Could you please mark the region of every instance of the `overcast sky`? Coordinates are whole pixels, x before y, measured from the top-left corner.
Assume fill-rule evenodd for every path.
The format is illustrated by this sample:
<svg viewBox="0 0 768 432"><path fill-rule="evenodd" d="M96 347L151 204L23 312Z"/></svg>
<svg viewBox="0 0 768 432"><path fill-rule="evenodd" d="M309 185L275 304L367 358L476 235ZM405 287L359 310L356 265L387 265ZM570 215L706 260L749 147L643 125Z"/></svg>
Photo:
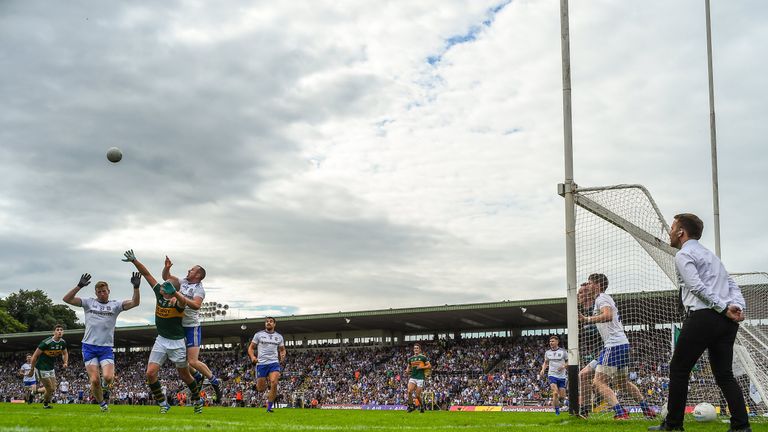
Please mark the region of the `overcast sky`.
<svg viewBox="0 0 768 432"><path fill-rule="evenodd" d="M564 205L555 188L564 178L559 2L551 0L217 2L193 1L2 1L0 5L0 297L22 289L44 289L57 303L84 271L111 284L113 298L129 298L131 265L120 261L123 251L131 247L159 278L165 254L174 260L173 272L182 276L194 264L205 266L207 299L231 305L235 318L565 296ZM704 10L703 1L571 1L571 30L575 179L582 186L640 182L648 187L667 219L682 210L697 213L705 220L704 244L714 248ZM768 41L768 3L757 1L712 2L723 260L730 271L767 271L765 175L768 167L765 72ZM144 281L142 307L121 315L120 325L153 323L153 297ZM104 156L110 146L122 148L124 160L112 165ZM92 284L81 295L92 295Z"/></svg>

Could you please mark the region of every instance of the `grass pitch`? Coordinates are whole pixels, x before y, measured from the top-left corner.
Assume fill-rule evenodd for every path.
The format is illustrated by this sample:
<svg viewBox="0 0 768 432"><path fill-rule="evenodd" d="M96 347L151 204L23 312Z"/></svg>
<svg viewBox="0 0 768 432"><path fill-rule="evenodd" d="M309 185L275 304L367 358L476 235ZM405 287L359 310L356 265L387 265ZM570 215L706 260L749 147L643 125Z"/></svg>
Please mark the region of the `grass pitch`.
<svg viewBox="0 0 768 432"><path fill-rule="evenodd" d="M419 431L575 431L644 431L649 426L658 423L644 420L616 421L605 419L592 419L586 421L563 414L559 416L549 413L446 412L408 413L401 411L316 410L278 409L270 415L263 409L209 407L200 415L194 415L190 407L174 407L168 414L160 415L156 406L112 406L110 413L101 413L97 405L54 405L53 410L43 410L40 404L27 405L0 403L0 430L21 432L74 431L164 431L247 431L251 430L276 431L396 431L400 432ZM685 424L686 431L713 431L724 432L729 425L718 422L704 424L691 421ZM768 431L767 424L753 424L753 431Z"/></svg>

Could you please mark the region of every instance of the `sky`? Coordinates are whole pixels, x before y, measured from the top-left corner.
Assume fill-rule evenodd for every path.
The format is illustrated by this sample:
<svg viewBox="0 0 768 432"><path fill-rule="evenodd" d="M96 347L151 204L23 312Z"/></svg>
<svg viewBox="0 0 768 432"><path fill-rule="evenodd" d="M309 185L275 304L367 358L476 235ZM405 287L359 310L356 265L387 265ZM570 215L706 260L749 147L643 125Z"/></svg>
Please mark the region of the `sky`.
<svg viewBox="0 0 768 432"><path fill-rule="evenodd" d="M559 2L549 0L313 1L278 2L204 1L57 2L8 0L0 2L0 268L0 298L22 289L43 289L57 303L85 272L110 283L112 299L130 298L130 265L121 261L123 251L131 248L159 279L165 255L174 261L173 273L182 276L196 263L206 268L206 300L229 305L231 317L240 318L555 297L565 296L564 203L556 188L564 179L562 91ZM575 182L583 187L636 182L647 186L667 220L680 211L697 213L705 222L704 244L714 248L704 3L699 0L597 1L571 2L570 14ZM762 187L768 161L765 71L768 40L768 3L753 1L711 2L723 261L730 272L768 271L765 255L767 202ZM120 315L119 325L152 324L154 300L144 281L141 307ZM104 155L113 145L123 150L123 161L112 165ZM79 295L93 295L92 284Z"/></svg>

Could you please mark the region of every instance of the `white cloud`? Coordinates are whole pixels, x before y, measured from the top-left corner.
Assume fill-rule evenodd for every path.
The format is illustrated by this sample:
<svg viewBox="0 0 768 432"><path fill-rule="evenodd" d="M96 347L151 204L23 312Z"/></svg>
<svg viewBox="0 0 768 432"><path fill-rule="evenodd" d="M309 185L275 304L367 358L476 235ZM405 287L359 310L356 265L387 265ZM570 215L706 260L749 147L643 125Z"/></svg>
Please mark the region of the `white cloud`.
<svg viewBox="0 0 768 432"><path fill-rule="evenodd" d="M0 66L15 83L0 89L5 104L0 109L0 166L5 176L0 188L0 296L30 286L44 288L57 300L83 271L126 284L131 267L118 259L130 247L158 274L165 254L171 255L181 270L198 263L207 267L209 297L248 313L291 311L300 313L557 296L564 294L563 203L555 191L563 176L559 10L556 2L521 0L508 3L493 1L264 3L256 5L198 2L66 5L63 9L26 2L7 2L0 23ZM709 144L703 6L693 2L571 3L575 168L578 184L646 183L667 216L683 210L700 213L710 228ZM767 9L759 2L713 6L724 256L730 270L765 269L756 245L767 236L751 229L768 208L752 176L766 167L766 153L760 141L766 127L757 114L767 99L759 80L764 60L755 54L768 38L764 23ZM152 307L146 302L122 322L151 322ZM104 161L105 149L120 146L126 158L115 166ZM704 239L711 246L711 228Z"/></svg>

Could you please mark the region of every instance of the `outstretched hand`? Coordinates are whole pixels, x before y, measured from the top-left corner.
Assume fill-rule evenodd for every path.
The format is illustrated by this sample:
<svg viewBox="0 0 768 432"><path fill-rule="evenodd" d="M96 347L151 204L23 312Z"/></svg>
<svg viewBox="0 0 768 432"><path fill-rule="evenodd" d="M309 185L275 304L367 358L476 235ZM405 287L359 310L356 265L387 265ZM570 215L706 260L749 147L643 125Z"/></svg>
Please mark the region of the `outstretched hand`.
<svg viewBox="0 0 768 432"><path fill-rule="evenodd" d="M134 288L139 288L141 279L141 274L138 272L133 272L130 281Z"/></svg>
<svg viewBox="0 0 768 432"><path fill-rule="evenodd" d="M77 285L80 289L90 284L91 275L87 273L83 274L82 274L80 279Z"/></svg>
<svg viewBox="0 0 768 432"><path fill-rule="evenodd" d="M165 268L169 269L171 268L173 264L169 257L166 255L164 264Z"/></svg>
<svg viewBox="0 0 768 432"><path fill-rule="evenodd" d="M122 261L127 262L134 262L136 259L136 257L132 249L125 252L124 253L125 259L122 259Z"/></svg>

